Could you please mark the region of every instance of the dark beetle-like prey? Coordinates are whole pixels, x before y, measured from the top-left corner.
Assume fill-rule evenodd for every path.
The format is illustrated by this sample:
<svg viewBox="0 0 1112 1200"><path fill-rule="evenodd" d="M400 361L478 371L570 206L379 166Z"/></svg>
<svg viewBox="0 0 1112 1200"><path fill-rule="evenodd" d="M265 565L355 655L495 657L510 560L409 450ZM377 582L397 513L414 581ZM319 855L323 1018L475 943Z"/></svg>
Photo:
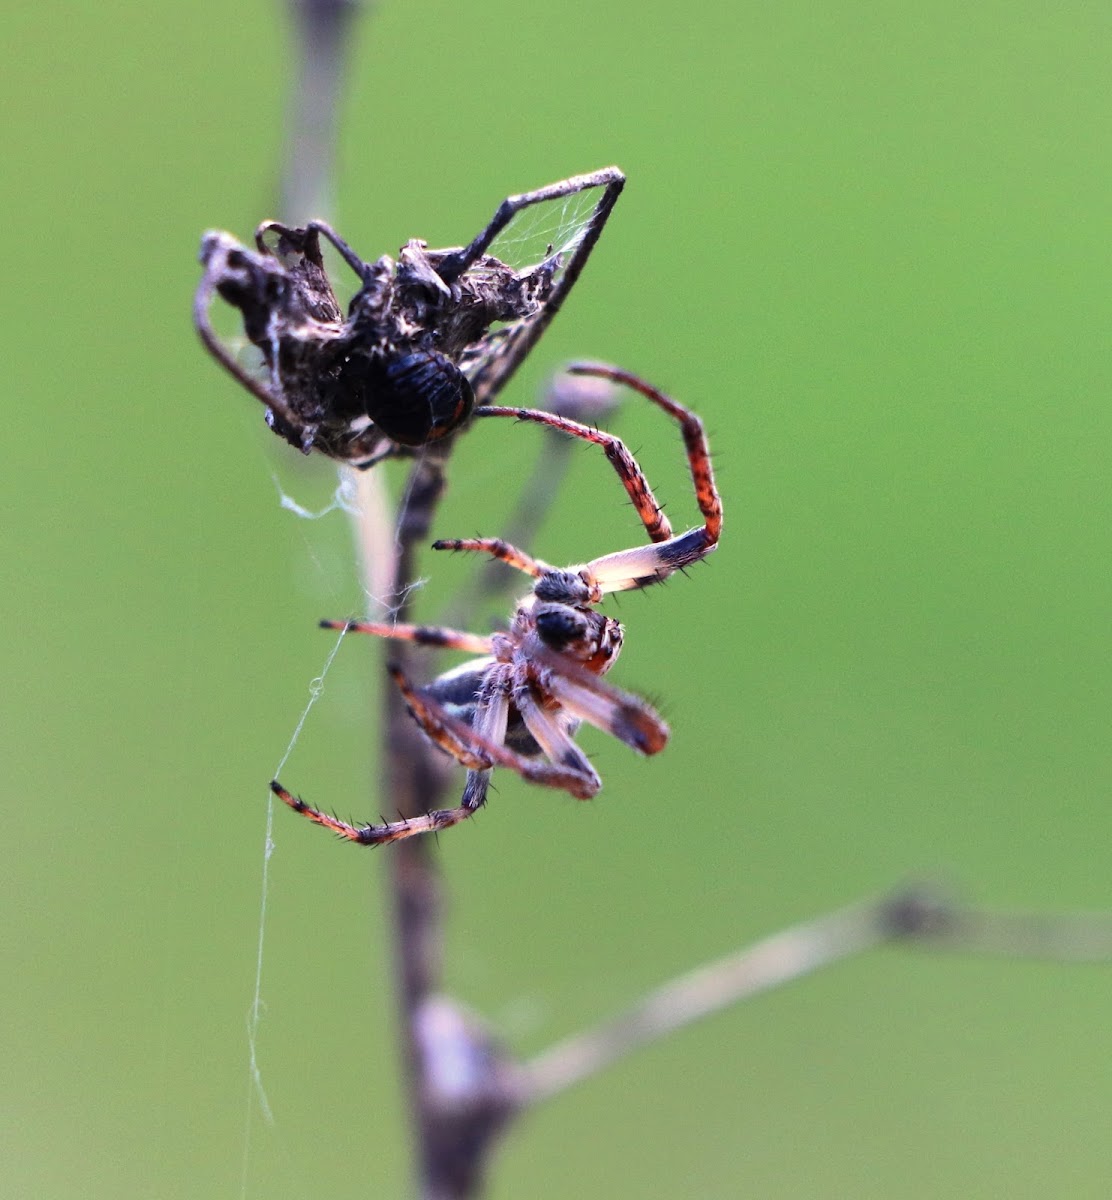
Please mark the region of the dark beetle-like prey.
<svg viewBox="0 0 1112 1200"><path fill-rule="evenodd" d="M396 262L387 256L367 264L326 223L312 222L300 229L265 221L255 233L256 251L218 230L204 235L199 256L204 269L194 302L194 320L202 340L214 357L266 406L268 424L303 453L314 449L359 469L443 438L485 411L555 315L586 262L625 183L620 170L610 167L504 200L489 223L467 247L433 251L416 239L404 246ZM518 214L535 205L566 199L598 189L595 207L562 246L549 246L540 260L517 270L487 251ZM245 336L262 359L257 371L243 364L214 331L209 316L214 293L241 312ZM358 286L345 315L331 285L321 254L320 237L329 240L357 276Z"/></svg>

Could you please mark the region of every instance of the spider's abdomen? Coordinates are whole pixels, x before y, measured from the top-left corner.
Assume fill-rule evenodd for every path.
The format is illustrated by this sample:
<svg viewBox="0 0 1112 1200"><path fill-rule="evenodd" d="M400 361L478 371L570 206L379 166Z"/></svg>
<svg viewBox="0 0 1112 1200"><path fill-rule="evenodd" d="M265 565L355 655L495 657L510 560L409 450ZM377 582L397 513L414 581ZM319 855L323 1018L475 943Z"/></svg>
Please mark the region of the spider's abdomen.
<svg viewBox="0 0 1112 1200"><path fill-rule="evenodd" d="M424 693L442 705L447 712L470 725L474 723L479 695L485 678L492 662L491 658L481 658L463 664L440 675L423 689ZM526 728L516 707L511 704L504 743L511 749L527 757L537 757L543 752Z"/></svg>
<svg viewBox="0 0 1112 1200"><path fill-rule="evenodd" d="M419 446L441 438L458 428L469 416L474 405L474 396L470 382L453 361L435 350L420 350L407 354L397 354L371 357L351 356L341 368L340 387L345 390L350 389L359 406L383 434L395 442L407 446Z"/></svg>
<svg viewBox="0 0 1112 1200"><path fill-rule="evenodd" d="M485 676L490 667L492 659L485 657L472 660L444 672L424 687L424 691L454 715L470 724L473 720L479 693Z"/></svg>

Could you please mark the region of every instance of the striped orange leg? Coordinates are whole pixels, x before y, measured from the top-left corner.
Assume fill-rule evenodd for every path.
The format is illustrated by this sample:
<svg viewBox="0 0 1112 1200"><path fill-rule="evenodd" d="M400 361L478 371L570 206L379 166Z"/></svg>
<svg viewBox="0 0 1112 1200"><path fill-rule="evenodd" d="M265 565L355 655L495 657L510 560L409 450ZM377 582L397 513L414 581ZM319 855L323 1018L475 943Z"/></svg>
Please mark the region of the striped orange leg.
<svg viewBox="0 0 1112 1200"><path fill-rule="evenodd" d="M577 438L602 447L607 458L614 467L652 542L667 541L672 535L672 529L636 460L620 438L612 434L544 410L493 406L475 407L474 417L505 417L542 424Z"/></svg>
<svg viewBox="0 0 1112 1200"><path fill-rule="evenodd" d="M395 624L349 620L325 620L320 621L320 627L332 630L368 634L384 638L408 641L421 645L461 651L478 655L488 655L492 649L491 637L443 627L406 624Z"/></svg>
<svg viewBox="0 0 1112 1200"><path fill-rule="evenodd" d="M553 569L547 564L534 558L523 551L499 538L472 538L470 539L442 539L433 543L432 548L436 550L483 552L511 567L535 578Z"/></svg>
<svg viewBox="0 0 1112 1200"><path fill-rule="evenodd" d="M452 715L438 702L412 686L397 666L388 668L404 697L408 710L429 738L469 770L460 806L432 811L423 815L379 824L354 825L316 808L289 792L278 780L271 781L271 791L295 811L345 839L363 845L381 845L426 833L447 829L471 817L485 803L491 767L498 764L513 770L531 782L566 790L582 800L596 794L600 785L592 769L588 774L577 766L558 766L527 758L506 748L504 741L509 702L507 673L497 672L488 677L479 700L474 727Z"/></svg>
<svg viewBox="0 0 1112 1200"><path fill-rule="evenodd" d="M362 845L380 845L448 828L470 817L485 801L491 765L489 758L465 745L462 738L474 739L477 735L468 724L443 711L430 712L417 690L412 687L397 668L390 667L391 674L402 690L407 706L432 741L468 768L468 777L461 804L453 809L436 810L417 816L379 824L353 825L319 810L291 794L277 780L271 783L271 790L295 811L346 839ZM494 739L504 739L508 707L508 700L501 672L495 672L485 681L476 706L475 723Z"/></svg>

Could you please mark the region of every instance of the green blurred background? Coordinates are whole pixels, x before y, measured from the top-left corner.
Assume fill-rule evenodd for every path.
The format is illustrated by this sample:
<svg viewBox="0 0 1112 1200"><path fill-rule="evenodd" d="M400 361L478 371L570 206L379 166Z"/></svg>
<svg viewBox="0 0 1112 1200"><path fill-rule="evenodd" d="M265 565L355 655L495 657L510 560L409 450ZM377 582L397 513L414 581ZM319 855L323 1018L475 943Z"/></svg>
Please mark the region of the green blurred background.
<svg viewBox="0 0 1112 1200"><path fill-rule="evenodd" d="M508 394L523 404L568 356L606 357L647 375L698 408L709 424L726 506L726 537L712 562L666 588L622 599L628 646L614 679L657 698L675 729L668 752L648 762L586 734L607 788L589 807L503 777L488 812L439 843L450 892L448 982L526 1054L611 1012L684 967L916 873L959 881L973 899L1002 906L1112 908L1109 714L1112 710L1109 369L1112 13L1106 4L715 4L386 0L359 30L345 107L335 221L367 257L394 250L411 235L453 245L473 235L503 195L616 161L631 180L581 285ZM284 14L269 0L7 6L0 156L6 217L4 647L0 1189L7 1197L380 1197L406 1195L409 1173L383 915L383 856L342 846L284 811L276 813L258 1056L276 1124L250 1118L245 1026L255 971L267 783L333 642L313 624L359 606L343 517L305 523L280 508L274 477L304 505L324 504L335 483L326 463L303 463L262 427L258 407L203 355L188 322L199 232L214 225L245 235L273 210L291 54ZM661 1043L538 1112L514 1130L494 1165L492 1197L1107 1196L1112 968L1015 964L891 950L828 971ZM378 679L372 645L345 643L283 778L342 815L369 816ZM572 479L535 550L560 563L631 543L638 526L600 455L580 447ZM462 446L437 534L495 533L506 507L506 462L539 431L480 428ZM632 404L616 419L681 525L694 511L673 429ZM429 563L428 616L468 577L460 558Z"/></svg>

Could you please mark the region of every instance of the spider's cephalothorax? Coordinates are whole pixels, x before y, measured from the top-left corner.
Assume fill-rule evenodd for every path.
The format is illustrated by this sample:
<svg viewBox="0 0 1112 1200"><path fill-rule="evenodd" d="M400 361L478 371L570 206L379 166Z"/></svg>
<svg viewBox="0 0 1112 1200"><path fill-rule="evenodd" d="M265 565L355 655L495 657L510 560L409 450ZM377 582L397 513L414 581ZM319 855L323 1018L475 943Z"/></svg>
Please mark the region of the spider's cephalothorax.
<svg viewBox="0 0 1112 1200"><path fill-rule="evenodd" d="M618 168L608 168L506 199L480 234L467 247L431 251L423 241L411 240L397 257L365 262L328 225L317 221L298 229L270 221L258 226L253 251L223 231L204 234L199 255L204 270L194 303L194 320L203 342L216 359L266 406L268 424L306 454L313 449L359 468L443 438L464 425L476 407L493 399L555 315L593 248L625 181ZM593 190L602 190L586 223L564 247L548 249L542 260L517 271L487 251L518 213L534 205ZM241 313L245 336L262 358L261 372L248 370L213 331L209 313L214 292ZM345 314L332 288L321 253L320 237L329 240L358 277L359 286Z"/></svg>
<svg viewBox="0 0 1112 1200"><path fill-rule="evenodd" d="M680 425L703 524L676 536L637 464L619 438L549 412L490 407L483 415L512 417L544 424L602 447L634 504L650 542L565 568L553 568L499 539L483 538L437 541L434 549L483 552L534 578L532 590L518 603L506 632L485 636L434 626L325 621L324 626L480 655L422 687L414 687L396 667L390 670L414 719L433 742L467 768L467 780L458 806L402 820L358 826L343 822L311 806L274 781L271 789L291 807L353 842L375 845L449 827L471 816L485 802L491 769L501 765L536 783L563 789L584 800L600 790L601 779L573 738L582 721L602 729L640 753L653 754L663 749L670 733L665 722L647 703L603 680L622 647L623 626L595 609L607 593L649 586L706 557L717 547L723 515L703 426L696 415L634 375L600 364L575 364L570 372L604 378L632 387L676 419Z"/></svg>

